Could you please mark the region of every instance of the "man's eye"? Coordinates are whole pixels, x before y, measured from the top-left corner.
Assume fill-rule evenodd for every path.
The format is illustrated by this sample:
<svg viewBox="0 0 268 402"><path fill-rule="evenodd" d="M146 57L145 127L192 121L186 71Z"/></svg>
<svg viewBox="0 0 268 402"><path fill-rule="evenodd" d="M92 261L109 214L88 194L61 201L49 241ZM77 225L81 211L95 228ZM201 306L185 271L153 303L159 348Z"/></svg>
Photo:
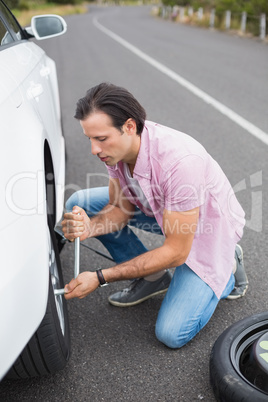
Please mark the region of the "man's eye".
<svg viewBox="0 0 268 402"><path fill-rule="evenodd" d="M99 138L99 141L102 142L106 140L106 138Z"/></svg>

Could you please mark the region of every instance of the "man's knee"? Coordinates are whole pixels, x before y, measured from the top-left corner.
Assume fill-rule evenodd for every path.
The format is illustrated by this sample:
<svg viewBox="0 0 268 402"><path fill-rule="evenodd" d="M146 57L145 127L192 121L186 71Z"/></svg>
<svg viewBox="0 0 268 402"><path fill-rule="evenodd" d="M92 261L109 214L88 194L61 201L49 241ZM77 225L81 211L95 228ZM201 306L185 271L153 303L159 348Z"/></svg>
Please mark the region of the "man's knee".
<svg viewBox="0 0 268 402"><path fill-rule="evenodd" d="M74 206L78 206L85 210L89 216L93 215L99 212L104 206L108 204L109 200L109 191L108 187L98 187L94 188L87 189L79 190L72 194L67 201L65 205L67 212L71 212Z"/></svg>
<svg viewBox="0 0 268 402"><path fill-rule="evenodd" d="M177 349L175 348L180 348L187 344L193 337L192 333L189 333L186 328L181 327L172 323L161 323L157 321L155 329L155 334L158 340L170 348Z"/></svg>
<svg viewBox="0 0 268 402"><path fill-rule="evenodd" d="M71 212L74 206L82 206L80 205L84 203L84 194L83 190L79 190L72 194L68 199L65 204L65 207L67 212Z"/></svg>

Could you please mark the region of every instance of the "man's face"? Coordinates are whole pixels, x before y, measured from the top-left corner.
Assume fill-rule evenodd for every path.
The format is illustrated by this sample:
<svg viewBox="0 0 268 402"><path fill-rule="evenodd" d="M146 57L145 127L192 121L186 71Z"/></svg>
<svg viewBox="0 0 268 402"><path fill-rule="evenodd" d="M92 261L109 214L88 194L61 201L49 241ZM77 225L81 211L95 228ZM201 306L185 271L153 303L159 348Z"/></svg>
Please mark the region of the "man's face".
<svg viewBox="0 0 268 402"><path fill-rule="evenodd" d="M140 138L136 133L136 124L132 119L128 119L122 128L122 131L118 130L117 128L113 127L111 118L105 113L99 111L89 115L85 120L79 121L82 127L85 135L91 140L91 153L98 156L100 160L109 166L112 166L121 161L128 163L135 163L139 148Z"/></svg>

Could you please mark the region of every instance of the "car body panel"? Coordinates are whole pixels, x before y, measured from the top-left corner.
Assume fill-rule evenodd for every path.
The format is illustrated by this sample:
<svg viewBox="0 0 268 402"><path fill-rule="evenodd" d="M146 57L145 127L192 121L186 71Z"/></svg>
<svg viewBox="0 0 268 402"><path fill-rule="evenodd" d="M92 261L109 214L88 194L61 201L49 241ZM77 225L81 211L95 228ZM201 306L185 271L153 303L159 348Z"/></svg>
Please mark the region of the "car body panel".
<svg viewBox="0 0 268 402"><path fill-rule="evenodd" d="M59 97L55 64L34 42L22 40L0 49L0 134L1 138L0 155L1 176L0 181L1 196L0 201L1 212L0 229L1 257L0 306L1 329L0 334L0 380L14 362L40 324L45 313L48 295L49 263L48 258L49 250L47 220L44 162L45 144L47 144L52 157L54 172L56 197L57 203L55 221L60 220L63 210L63 199L65 172L65 145L61 130Z"/></svg>

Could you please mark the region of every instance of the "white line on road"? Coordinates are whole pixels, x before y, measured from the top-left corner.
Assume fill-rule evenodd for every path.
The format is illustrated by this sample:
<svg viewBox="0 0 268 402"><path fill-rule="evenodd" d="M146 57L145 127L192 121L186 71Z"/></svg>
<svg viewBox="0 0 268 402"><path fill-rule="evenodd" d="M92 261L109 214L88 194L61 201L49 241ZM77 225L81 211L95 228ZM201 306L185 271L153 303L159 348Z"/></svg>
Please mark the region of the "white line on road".
<svg viewBox="0 0 268 402"><path fill-rule="evenodd" d="M220 102L215 99L211 96L175 72L153 58L149 56L130 43L128 42L118 35L101 25L96 17L93 18L93 23L97 28L129 50L148 63L169 77L201 99L205 102L210 105L251 134L252 135L267 145L268 145L268 134Z"/></svg>

